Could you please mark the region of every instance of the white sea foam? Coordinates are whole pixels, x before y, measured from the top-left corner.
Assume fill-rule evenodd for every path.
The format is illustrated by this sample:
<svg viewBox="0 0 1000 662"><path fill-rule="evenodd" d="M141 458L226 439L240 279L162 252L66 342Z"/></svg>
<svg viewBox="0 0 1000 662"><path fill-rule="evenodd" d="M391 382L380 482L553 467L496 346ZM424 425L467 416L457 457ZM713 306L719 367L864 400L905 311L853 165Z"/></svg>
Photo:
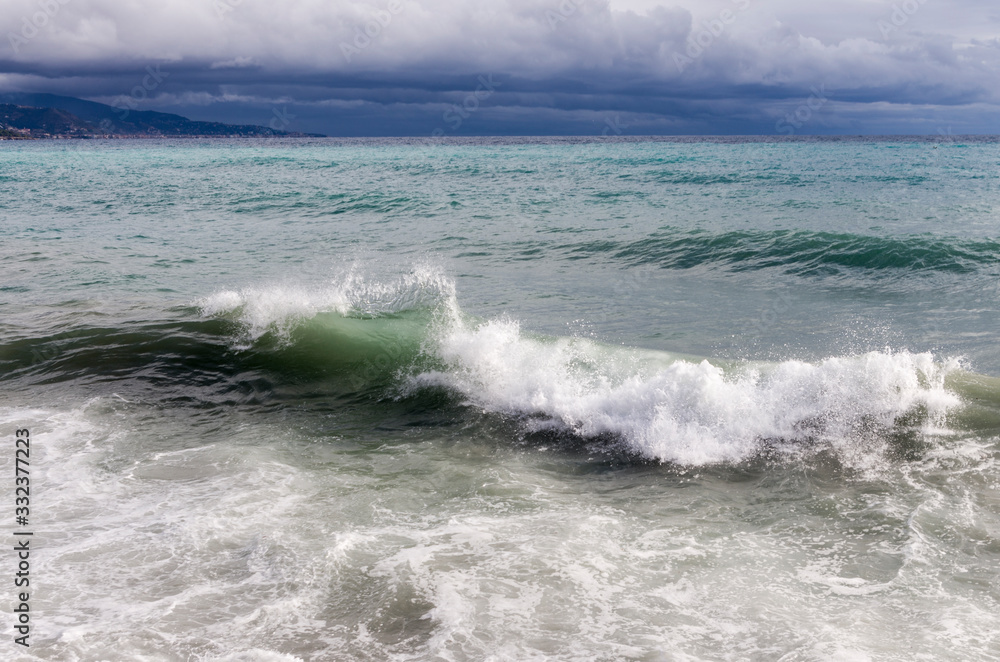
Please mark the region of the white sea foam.
<svg viewBox="0 0 1000 662"><path fill-rule="evenodd" d="M782 656L826 660L905 657L915 647L931 656L966 656L995 648L993 604L981 585L941 581L958 576L990 577L976 545L957 549L954 540L987 540L988 506L926 462L912 465L913 480L875 491L806 481L802 492L754 481L753 496L710 471L681 489L666 488L655 471L644 477L625 471L611 476L620 489L605 490L608 476L561 475L522 453L492 455L490 462L439 446L406 444L365 452L283 435L268 421L235 425L211 443L189 445L185 425L143 406L106 397L69 412L0 410L0 425L32 420L43 500L39 575L44 581L34 599L41 614L29 659L164 659L180 657L216 662L293 662L299 659L417 660L776 659ZM640 370L608 348L587 341L520 339L525 342L564 347L584 375L607 363L612 376L657 374L663 365ZM899 621L893 613L923 613L934 620ZM777 471L784 484L804 473ZM990 481L992 464L975 474Z"/></svg>
<svg viewBox="0 0 1000 662"><path fill-rule="evenodd" d="M215 316L236 314L250 338L254 340L271 331L286 338L297 324L322 312L348 313L350 303L343 291L335 288L311 291L287 286L260 287L248 288L238 291L222 291L209 296L199 302L204 315Z"/></svg>
<svg viewBox="0 0 1000 662"><path fill-rule="evenodd" d="M164 420L150 421L148 409L109 398L94 398L69 411L0 408L0 426L30 426L32 488L32 524L43 543L38 551L38 564L32 567L32 608L50 616L35 622L28 659L148 659L166 659L157 646L198 648L197 639L221 642L198 655L184 654L192 659L292 662L302 657L270 650L269 641L255 641L252 633L260 629L286 631L308 626L303 615L315 612L316 587L306 586L263 603L249 595L289 583L290 566L307 575L310 571L286 544L295 534L279 531L282 521L293 520L301 501L299 474L278 460L266 446L257 444L239 450L222 443L163 450L164 438L187 436ZM148 429L157 429L158 448L146 447ZM208 566L216 568L198 580L186 580ZM0 461L12 473L12 453ZM144 628L155 628L159 635L151 638ZM45 578L35 587L35 571ZM196 623L206 630L192 635ZM234 628L244 636L228 638ZM238 599L244 606L232 612Z"/></svg>
<svg viewBox="0 0 1000 662"><path fill-rule="evenodd" d="M957 361L936 362L932 355L890 351L827 359L817 363L789 360L774 365L725 369L706 361L650 359L632 351L602 346L584 339L561 338L552 341L525 336L515 320L496 319L477 324L456 323L441 334L435 351L447 368L421 373L412 379L409 387L444 386L464 394L469 403L487 411L523 417L532 429L552 428L587 437L609 434L621 437L633 451L652 459L694 465L743 460L760 450L762 442L799 442L821 439L838 443L895 425L905 415L921 410L925 425L935 426L960 399L944 387L945 374L958 367Z"/></svg>
<svg viewBox="0 0 1000 662"><path fill-rule="evenodd" d="M829 358L813 363L793 359L774 364L744 364L725 368L707 360L682 359L666 353L606 346L583 338L542 338L523 333L517 320L504 317L483 321L469 320L457 307L454 284L439 268L426 267L390 281L364 279L353 272L340 281L313 289L278 286L220 292L200 302L205 315L230 315L240 321L251 341L271 332L288 342L295 326L325 311L354 316L378 315L426 307L439 311L424 349L425 358L440 366L411 376L403 385L403 394L425 387L445 387L462 395L468 403L483 410L520 418L529 430L553 429L589 438L607 435L621 439L631 451L650 459L692 466L746 460L766 446L790 452L816 441L834 445L849 464L866 469L879 458L887 430L901 424L922 426L922 432L943 433L946 414L961 402L944 384L946 375L960 367L957 360L938 361L929 353L885 351Z"/></svg>
<svg viewBox="0 0 1000 662"><path fill-rule="evenodd" d="M435 307L443 304L447 307L455 308L455 286L439 267L422 266L401 277L383 281L366 277L354 269L341 278L310 287L298 285L280 284L248 287L237 290L222 290L197 301L203 315L210 317L233 317L243 326L248 340L253 341L269 333L275 334L282 340L287 341L295 327L321 313L333 313L363 316L389 314L421 307Z"/></svg>

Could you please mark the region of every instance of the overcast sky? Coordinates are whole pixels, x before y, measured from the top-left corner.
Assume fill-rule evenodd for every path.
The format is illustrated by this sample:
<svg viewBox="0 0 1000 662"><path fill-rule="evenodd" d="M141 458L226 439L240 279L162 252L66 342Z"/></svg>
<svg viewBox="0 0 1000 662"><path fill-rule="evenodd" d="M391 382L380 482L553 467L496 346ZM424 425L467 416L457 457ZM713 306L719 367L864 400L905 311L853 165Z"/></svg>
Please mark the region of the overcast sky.
<svg viewBox="0 0 1000 662"><path fill-rule="evenodd" d="M0 91L49 92L215 120L334 135L637 134L759 134L1000 133L1000 3L995 0L677 0L295 0L281 4L262 0L4 0L0 21Z"/></svg>

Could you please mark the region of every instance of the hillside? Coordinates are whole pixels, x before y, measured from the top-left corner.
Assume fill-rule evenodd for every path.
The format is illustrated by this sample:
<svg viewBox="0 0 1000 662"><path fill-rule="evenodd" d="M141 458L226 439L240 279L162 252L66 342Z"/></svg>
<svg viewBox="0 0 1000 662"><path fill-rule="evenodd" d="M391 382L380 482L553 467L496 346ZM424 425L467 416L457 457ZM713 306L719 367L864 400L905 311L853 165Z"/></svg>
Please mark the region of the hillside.
<svg viewBox="0 0 1000 662"><path fill-rule="evenodd" d="M21 132L14 131L4 128L0 127L0 140L13 139L22 139L30 137Z"/></svg>
<svg viewBox="0 0 1000 662"><path fill-rule="evenodd" d="M249 125L232 125L215 122L194 121L179 115L150 111L126 110L95 102L60 95L24 93L0 93L0 127L27 132L33 137L79 138L84 137L180 137L203 136L317 136L321 134L305 134L280 131L265 126Z"/></svg>
<svg viewBox="0 0 1000 662"><path fill-rule="evenodd" d="M0 125L11 129L29 132L32 137L57 135L68 137L92 137L98 132L96 127L63 110L52 108L41 108L21 106L10 104L0 104Z"/></svg>

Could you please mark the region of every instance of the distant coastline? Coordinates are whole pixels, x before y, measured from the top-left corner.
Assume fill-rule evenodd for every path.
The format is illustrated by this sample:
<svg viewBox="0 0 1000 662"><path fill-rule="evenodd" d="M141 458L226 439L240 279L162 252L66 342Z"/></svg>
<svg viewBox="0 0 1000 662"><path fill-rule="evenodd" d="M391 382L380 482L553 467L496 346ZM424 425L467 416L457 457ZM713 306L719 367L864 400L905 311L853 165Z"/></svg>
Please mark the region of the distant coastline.
<svg viewBox="0 0 1000 662"><path fill-rule="evenodd" d="M0 127L0 140L30 140L35 139L33 136L10 129Z"/></svg>
<svg viewBox="0 0 1000 662"><path fill-rule="evenodd" d="M152 111L131 110L76 98L49 94L7 93L0 95L0 140L49 139L95 139L193 138L242 137L326 137L322 134L290 132L266 126L254 125L235 125L216 122L195 121L179 115Z"/></svg>
<svg viewBox="0 0 1000 662"><path fill-rule="evenodd" d="M747 144L820 143L848 143L925 144L935 149L940 146L987 143L1000 143L1000 134L969 134L944 136L931 134L813 135L807 134L791 136L775 135L650 135L616 136L562 135L551 136L527 135L441 136L333 136L305 133L260 133L168 134L143 133L139 134L74 135L24 134L0 128L0 140L144 140L153 141L166 139L189 140L275 138L320 140L324 144L338 144L358 146L435 145L447 145L461 147L494 146L624 144L646 143L717 144L743 145Z"/></svg>

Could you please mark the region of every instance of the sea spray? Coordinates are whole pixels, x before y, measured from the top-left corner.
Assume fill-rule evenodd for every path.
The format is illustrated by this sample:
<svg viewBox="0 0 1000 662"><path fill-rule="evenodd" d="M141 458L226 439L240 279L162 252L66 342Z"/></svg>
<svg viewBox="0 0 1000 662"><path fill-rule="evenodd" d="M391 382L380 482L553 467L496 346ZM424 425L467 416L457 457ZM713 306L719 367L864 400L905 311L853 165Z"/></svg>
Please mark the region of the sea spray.
<svg viewBox="0 0 1000 662"><path fill-rule="evenodd" d="M484 320L469 317L458 307L454 284L440 269L422 268L397 279L382 282L352 275L343 282L312 290L280 286L221 292L205 299L201 309L206 316L229 316L241 324L243 339L253 341L271 333L284 345L310 346L310 357L345 367L354 387L392 379L398 397L408 397L428 388L446 388L469 406L516 420L529 432L546 430L585 438L612 437L634 455L653 460L692 466L745 461L764 451L797 452L804 447L838 449L843 456L862 457L858 445L878 454L888 450L884 441L904 429L943 430L946 415L960 405L960 398L945 386L945 378L960 369L957 360L937 361L932 354L888 350L830 357L817 362L788 360L771 364L698 359L650 350L611 346L580 337L550 337L525 333L519 321L507 316Z"/></svg>
<svg viewBox="0 0 1000 662"><path fill-rule="evenodd" d="M410 389L440 385L460 393L471 406L522 419L528 429L554 429L589 438L610 434L621 438L631 451L650 459L689 465L743 461L761 450L763 444L796 444L821 441L836 445L876 430L891 430L898 422L920 409L922 422L933 425L961 401L943 386L945 375L958 368L957 362L937 363L932 355L889 351L826 359L816 364L792 360L770 365L721 367L707 360L694 362L656 353L610 347L582 338L543 339L525 335L515 320L503 318L470 324L460 323L439 339L436 352L447 368L418 374L409 379Z"/></svg>
<svg viewBox="0 0 1000 662"><path fill-rule="evenodd" d="M455 307L455 285L440 268L424 265L396 279L382 280L366 278L353 268L340 279L312 286L282 283L220 291L201 299L197 303L203 315L210 317L226 317L237 322L242 330L243 343L251 343L270 333L287 345L294 330L304 322L322 313L332 313L347 317L382 317L411 310Z"/></svg>

